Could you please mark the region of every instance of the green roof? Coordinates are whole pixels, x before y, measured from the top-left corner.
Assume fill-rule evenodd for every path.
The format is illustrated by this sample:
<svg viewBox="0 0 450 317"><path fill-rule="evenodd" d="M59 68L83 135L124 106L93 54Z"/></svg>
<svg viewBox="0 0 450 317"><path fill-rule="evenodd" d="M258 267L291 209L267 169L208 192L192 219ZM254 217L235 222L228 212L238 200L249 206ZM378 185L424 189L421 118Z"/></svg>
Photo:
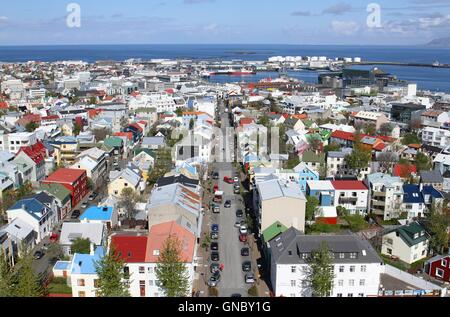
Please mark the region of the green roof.
<svg viewBox="0 0 450 317"><path fill-rule="evenodd" d="M305 151L302 157L302 161L305 162L326 163L325 162L325 153L317 154L315 152L309 151Z"/></svg>
<svg viewBox="0 0 450 317"><path fill-rule="evenodd" d="M308 128L312 126L311 125L315 122L309 119L307 119L303 121L303 124L306 125L304 126Z"/></svg>
<svg viewBox="0 0 450 317"><path fill-rule="evenodd" d="M274 238L287 230L288 228L278 221L276 222L264 230L263 233L264 241L267 242L268 242Z"/></svg>
<svg viewBox="0 0 450 317"><path fill-rule="evenodd" d="M155 152L150 149L139 148L134 150L134 156L136 156L142 152L144 152L153 157L154 158L156 158L156 156Z"/></svg>
<svg viewBox="0 0 450 317"><path fill-rule="evenodd" d="M414 223L397 228L397 232L398 232L400 236L409 247L413 246L427 240L428 239L428 235L424 228L418 223L416 222L412 222ZM417 234L417 238L413 238ZM425 234L421 235L422 231Z"/></svg>
<svg viewBox="0 0 450 317"><path fill-rule="evenodd" d="M121 138L115 137L110 137L106 139L105 138L104 143L105 145L111 147L121 147L123 143L123 140Z"/></svg>
<svg viewBox="0 0 450 317"><path fill-rule="evenodd" d="M71 199L71 193L67 188L60 184L52 183L50 184L41 184L40 189L55 197L59 200L64 204Z"/></svg>

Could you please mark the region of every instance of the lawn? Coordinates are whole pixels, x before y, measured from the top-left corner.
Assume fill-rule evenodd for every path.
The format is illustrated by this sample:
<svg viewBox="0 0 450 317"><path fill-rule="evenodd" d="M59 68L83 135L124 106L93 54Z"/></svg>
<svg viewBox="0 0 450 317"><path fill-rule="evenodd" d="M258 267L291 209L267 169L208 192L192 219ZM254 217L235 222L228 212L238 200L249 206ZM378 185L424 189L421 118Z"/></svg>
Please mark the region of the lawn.
<svg viewBox="0 0 450 317"><path fill-rule="evenodd" d="M48 293L53 294L72 294L72 289L66 283L66 279L56 278L48 285Z"/></svg>
<svg viewBox="0 0 450 317"><path fill-rule="evenodd" d="M391 259L390 258L390 257L383 255L381 255L382 258L385 263L397 268L398 269L404 271L408 271L409 267L407 264L399 260L395 261Z"/></svg>

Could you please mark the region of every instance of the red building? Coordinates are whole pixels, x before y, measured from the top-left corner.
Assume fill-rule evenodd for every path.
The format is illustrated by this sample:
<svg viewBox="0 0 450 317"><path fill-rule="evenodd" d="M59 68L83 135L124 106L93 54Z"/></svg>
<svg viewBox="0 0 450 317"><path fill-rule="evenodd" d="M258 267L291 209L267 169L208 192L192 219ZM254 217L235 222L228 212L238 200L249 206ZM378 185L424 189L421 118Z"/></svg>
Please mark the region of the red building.
<svg viewBox="0 0 450 317"><path fill-rule="evenodd" d="M425 273L431 277L438 280L445 282L450 283L450 255L441 255L434 257L429 260L425 263Z"/></svg>
<svg viewBox="0 0 450 317"><path fill-rule="evenodd" d="M52 174L46 179L41 183L46 184L59 184L67 188L71 192L72 202L72 206L74 207L87 195L89 191L86 171L77 169L60 168Z"/></svg>

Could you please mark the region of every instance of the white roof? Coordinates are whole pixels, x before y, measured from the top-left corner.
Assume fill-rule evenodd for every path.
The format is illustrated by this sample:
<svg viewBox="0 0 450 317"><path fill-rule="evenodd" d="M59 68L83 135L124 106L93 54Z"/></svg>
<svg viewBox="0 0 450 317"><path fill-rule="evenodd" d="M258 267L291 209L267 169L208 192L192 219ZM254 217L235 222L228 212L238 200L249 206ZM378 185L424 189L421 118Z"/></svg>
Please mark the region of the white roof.
<svg viewBox="0 0 450 317"><path fill-rule="evenodd" d="M331 182L331 181L324 180L320 180L316 181L311 180L306 182L308 183L307 184L311 190L329 190L334 191L334 188Z"/></svg>
<svg viewBox="0 0 450 317"><path fill-rule="evenodd" d="M62 228L60 242L61 245L71 245L73 240L77 238L81 238L85 239L87 238L96 245L101 245L103 236L104 224L102 223L87 223L83 222L79 223L72 223L64 222Z"/></svg>
<svg viewBox="0 0 450 317"><path fill-rule="evenodd" d="M368 120L377 120L380 116L384 115L382 113L378 112L373 112L363 111L359 111L355 116L356 118L360 118Z"/></svg>
<svg viewBox="0 0 450 317"><path fill-rule="evenodd" d="M335 206L325 206L323 207L319 207L317 214L317 218L318 217L330 218L337 217L337 211Z"/></svg>
<svg viewBox="0 0 450 317"><path fill-rule="evenodd" d="M306 200L306 199L300 188L300 186L298 183L282 181L276 179L262 182L257 185L262 200L267 200L284 197L295 198L295 199Z"/></svg>
<svg viewBox="0 0 450 317"><path fill-rule="evenodd" d="M34 229L29 225L25 222L19 218L15 218L7 225L3 228L3 230L13 237L18 239L21 240L25 239Z"/></svg>
<svg viewBox="0 0 450 317"><path fill-rule="evenodd" d="M446 164L444 165L450 165L450 155L446 154L438 154L434 160L434 162Z"/></svg>

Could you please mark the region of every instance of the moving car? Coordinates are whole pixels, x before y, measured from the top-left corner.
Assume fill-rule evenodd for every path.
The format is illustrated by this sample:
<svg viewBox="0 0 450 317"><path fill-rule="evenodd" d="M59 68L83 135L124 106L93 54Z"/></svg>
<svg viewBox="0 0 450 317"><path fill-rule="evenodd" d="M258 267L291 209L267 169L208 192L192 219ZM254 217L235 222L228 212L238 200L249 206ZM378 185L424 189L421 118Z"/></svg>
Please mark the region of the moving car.
<svg viewBox="0 0 450 317"><path fill-rule="evenodd" d="M242 210L240 209L239 208L236 212L236 217L241 218L245 215L244 214Z"/></svg>
<svg viewBox="0 0 450 317"><path fill-rule="evenodd" d="M211 227L211 231L214 232L219 232L219 225L217 224L213 224Z"/></svg>
<svg viewBox="0 0 450 317"><path fill-rule="evenodd" d="M245 283L248 284L254 284L255 282L255 277L253 273L247 273L245 276Z"/></svg>
<svg viewBox="0 0 450 317"><path fill-rule="evenodd" d="M212 287L216 287L220 281L221 275L220 277L220 272L217 272L213 274L208 281L208 285Z"/></svg>
<svg viewBox="0 0 450 317"><path fill-rule="evenodd" d="M239 238L240 242L246 243L248 240L248 236L245 234L240 234Z"/></svg>
<svg viewBox="0 0 450 317"><path fill-rule="evenodd" d="M71 219L77 219L79 218L81 214L80 210L75 210L72 212Z"/></svg>
<svg viewBox="0 0 450 317"><path fill-rule="evenodd" d="M34 258L34 259L38 260L42 258L43 256L44 258L45 253L41 250L39 250L35 252L33 256Z"/></svg>
<svg viewBox="0 0 450 317"><path fill-rule="evenodd" d="M218 262L220 260L219 253L217 252L212 252L211 255L211 260L215 262Z"/></svg>
<svg viewBox="0 0 450 317"><path fill-rule="evenodd" d="M246 261L242 263L242 270L245 272L250 272L251 270L251 263L250 261Z"/></svg>
<svg viewBox="0 0 450 317"><path fill-rule="evenodd" d="M216 251L218 251L219 247L219 244L216 242L212 242L210 248L211 246L211 250Z"/></svg>
<svg viewBox="0 0 450 317"><path fill-rule="evenodd" d="M224 205L225 208L231 208L231 201L229 200L227 200Z"/></svg>
<svg viewBox="0 0 450 317"><path fill-rule="evenodd" d="M249 248L242 248L241 251L241 256L249 256L250 252Z"/></svg>

